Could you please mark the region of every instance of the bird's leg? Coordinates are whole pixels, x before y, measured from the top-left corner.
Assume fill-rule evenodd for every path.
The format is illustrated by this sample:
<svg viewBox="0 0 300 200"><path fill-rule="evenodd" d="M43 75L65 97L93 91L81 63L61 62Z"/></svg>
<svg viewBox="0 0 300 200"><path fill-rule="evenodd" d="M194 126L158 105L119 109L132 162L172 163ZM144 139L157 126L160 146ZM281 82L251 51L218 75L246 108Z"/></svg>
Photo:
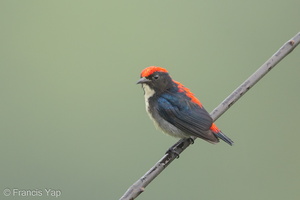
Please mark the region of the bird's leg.
<svg viewBox="0 0 300 200"><path fill-rule="evenodd" d="M194 140L191 136L190 138L187 138L187 140L190 144L194 144Z"/></svg>
<svg viewBox="0 0 300 200"><path fill-rule="evenodd" d="M176 146L181 140L180 141L176 143L168 149L165 153L166 154L175 154L177 159L178 157L179 159L179 153L177 152L175 146L176 148Z"/></svg>
<svg viewBox="0 0 300 200"><path fill-rule="evenodd" d="M169 148L166 152L165 154L175 154L177 159L178 157L179 159L179 154L181 153L177 152L178 147L179 148L182 148L182 146L186 140L189 144L193 144L194 143L194 139L190 138L184 138L182 139L181 139L176 143Z"/></svg>

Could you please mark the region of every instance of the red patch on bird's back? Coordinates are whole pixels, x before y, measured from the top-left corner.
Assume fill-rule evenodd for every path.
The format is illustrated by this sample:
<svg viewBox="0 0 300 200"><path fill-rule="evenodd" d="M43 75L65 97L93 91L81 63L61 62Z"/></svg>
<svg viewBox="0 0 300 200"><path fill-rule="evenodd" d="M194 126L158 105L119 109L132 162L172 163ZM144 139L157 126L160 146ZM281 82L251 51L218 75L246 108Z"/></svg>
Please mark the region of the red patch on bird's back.
<svg viewBox="0 0 300 200"><path fill-rule="evenodd" d="M216 133L220 132L220 129L213 123L211 127L209 128L213 131L212 132Z"/></svg>
<svg viewBox="0 0 300 200"><path fill-rule="evenodd" d="M191 101L197 104L202 108L203 107L202 104L194 95L190 90L180 83L181 82L175 81L173 79L173 82L177 84L179 91L180 92L185 92L186 95L190 98L191 98Z"/></svg>
<svg viewBox="0 0 300 200"><path fill-rule="evenodd" d="M165 69L161 67L153 66L152 66L145 68L141 73L141 77L147 77L155 72L163 72L167 73L169 72Z"/></svg>

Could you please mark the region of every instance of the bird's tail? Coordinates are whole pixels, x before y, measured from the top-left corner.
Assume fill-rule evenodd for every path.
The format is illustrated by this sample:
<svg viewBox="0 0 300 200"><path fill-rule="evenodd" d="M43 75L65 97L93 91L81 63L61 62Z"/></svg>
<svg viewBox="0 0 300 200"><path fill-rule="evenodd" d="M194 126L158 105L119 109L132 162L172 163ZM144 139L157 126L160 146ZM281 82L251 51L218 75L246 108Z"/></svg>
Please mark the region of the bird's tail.
<svg viewBox="0 0 300 200"><path fill-rule="evenodd" d="M213 123L210 129L211 129L211 130L216 137L222 140L228 144L232 146L234 142L228 137L223 133L221 131L217 126Z"/></svg>
<svg viewBox="0 0 300 200"><path fill-rule="evenodd" d="M228 137L223 133L220 131L218 133L214 133L214 135L228 144L232 146L234 142Z"/></svg>

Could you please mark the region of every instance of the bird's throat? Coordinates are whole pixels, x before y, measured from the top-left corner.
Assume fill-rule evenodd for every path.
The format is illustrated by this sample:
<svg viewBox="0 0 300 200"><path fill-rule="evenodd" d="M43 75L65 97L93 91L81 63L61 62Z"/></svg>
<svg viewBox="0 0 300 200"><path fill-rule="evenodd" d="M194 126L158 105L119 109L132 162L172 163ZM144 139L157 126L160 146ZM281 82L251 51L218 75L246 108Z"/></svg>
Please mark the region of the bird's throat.
<svg viewBox="0 0 300 200"><path fill-rule="evenodd" d="M146 84L142 84L142 88L143 86L145 100L147 100L154 95L155 91L152 89Z"/></svg>
<svg viewBox="0 0 300 200"><path fill-rule="evenodd" d="M153 120L152 116L149 110L149 98L150 98L154 95L155 91L152 89L146 84L142 84L143 90L144 90L144 94L145 102L146 110L151 119Z"/></svg>

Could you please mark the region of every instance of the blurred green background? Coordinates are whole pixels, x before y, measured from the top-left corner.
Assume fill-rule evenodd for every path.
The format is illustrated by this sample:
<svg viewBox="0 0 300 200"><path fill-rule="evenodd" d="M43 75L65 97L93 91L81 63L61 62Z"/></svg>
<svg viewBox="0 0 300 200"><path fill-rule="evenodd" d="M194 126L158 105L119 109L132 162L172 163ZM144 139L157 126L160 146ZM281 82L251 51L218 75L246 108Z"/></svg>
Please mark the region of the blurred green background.
<svg viewBox="0 0 300 200"><path fill-rule="evenodd" d="M157 131L146 114L142 89L136 84L142 69L151 65L166 67L174 79L183 83L195 93L210 112L214 108L285 43L299 31L300 0L272 1L156 1L82 1L0 0L0 54L0 161L0 199L56 199L46 195L45 188L62 191L60 199L119 199L125 190L161 158L166 150L177 141ZM146 190L138 199L196 199L251 200L255 199L292 200L299 199L300 193L299 119L300 51L299 46L218 120L217 125L236 142L233 148L224 143L214 145L198 140L164 171ZM4 188L23 190L42 190L43 194L39 197L14 195L4 196Z"/></svg>

